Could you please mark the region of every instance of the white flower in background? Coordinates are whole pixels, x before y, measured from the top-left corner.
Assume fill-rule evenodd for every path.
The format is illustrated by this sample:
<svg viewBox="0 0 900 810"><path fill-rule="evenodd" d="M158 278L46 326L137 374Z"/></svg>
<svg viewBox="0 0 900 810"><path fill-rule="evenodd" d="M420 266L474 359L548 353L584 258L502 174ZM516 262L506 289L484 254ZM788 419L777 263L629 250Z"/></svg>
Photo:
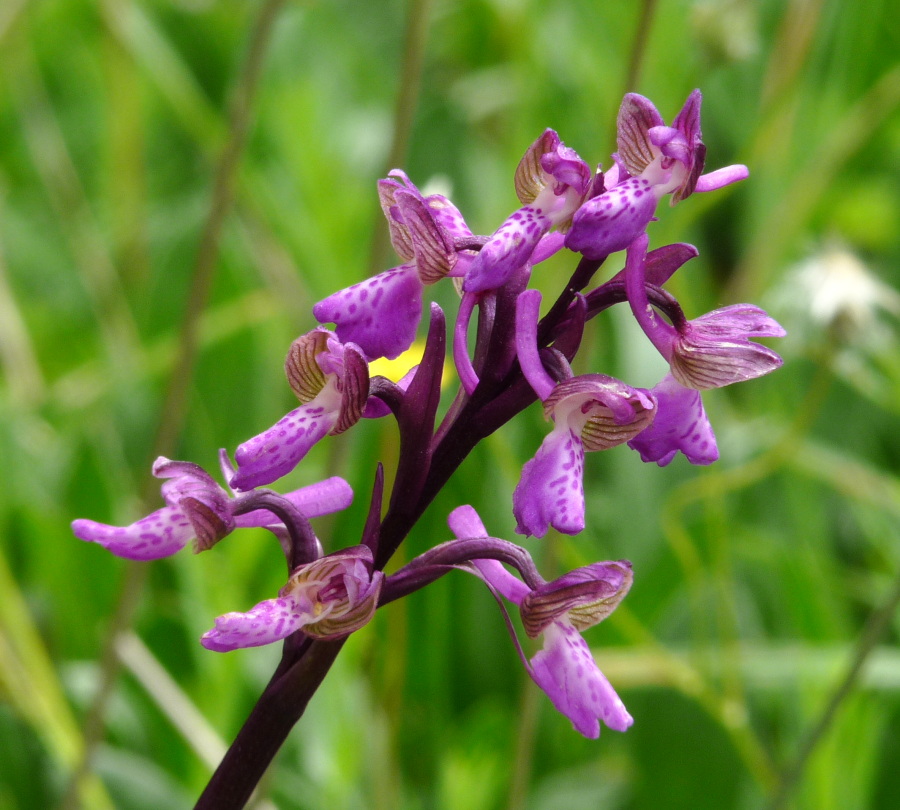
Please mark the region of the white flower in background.
<svg viewBox="0 0 900 810"><path fill-rule="evenodd" d="M843 248L831 247L801 264L797 269L797 280L807 293L809 310L813 320L826 327L853 333L865 331L877 316L877 310L881 309L896 316L900 315L900 293L877 278L856 255Z"/></svg>
<svg viewBox="0 0 900 810"><path fill-rule="evenodd" d="M787 350L818 356L827 346L834 372L865 397L890 410L896 409L896 359L900 346L897 320L900 316L900 292L877 277L856 254L842 244L830 244L796 266L776 292L772 309L778 313L788 330Z"/></svg>

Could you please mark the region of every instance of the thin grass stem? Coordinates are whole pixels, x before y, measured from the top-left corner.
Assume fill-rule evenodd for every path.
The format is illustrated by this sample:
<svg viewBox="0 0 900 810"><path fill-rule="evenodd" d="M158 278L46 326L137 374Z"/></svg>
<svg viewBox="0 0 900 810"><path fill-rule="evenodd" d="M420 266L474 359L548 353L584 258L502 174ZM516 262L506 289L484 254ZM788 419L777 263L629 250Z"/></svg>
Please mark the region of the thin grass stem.
<svg viewBox="0 0 900 810"><path fill-rule="evenodd" d="M428 34L428 28L433 0L409 0L399 85L394 113L392 141L383 174L392 169L405 164L412 127L418 102ZM389 250L388 229L375 227L372 239L369 263L369 275L373 275L384 269Z"/></svg>
<svg viewBox="0 0 900 810"><path fill-rule="evenodd" d="M813 753L826 734L844 701L852 694L868 659L886 632L900 604L900 574L899 572L887 596L879 608L871 613L856 646L854 654L843 677L832 693L819 718L806 734L795 759L783 772L768 808L772 810L779 810L787 806L803 775L805 769Z"/></svg>

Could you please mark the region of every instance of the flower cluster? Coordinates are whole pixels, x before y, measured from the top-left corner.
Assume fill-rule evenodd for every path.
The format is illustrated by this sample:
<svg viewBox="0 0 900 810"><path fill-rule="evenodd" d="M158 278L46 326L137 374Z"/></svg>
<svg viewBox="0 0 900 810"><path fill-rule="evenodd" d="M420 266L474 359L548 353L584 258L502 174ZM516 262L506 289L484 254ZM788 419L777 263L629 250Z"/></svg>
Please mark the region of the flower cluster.
<svg viewBox="0 0 900 810"><path fill-rule="evenodd" d="M650 248L648 229L664 196L676 203L748 177L747 167L735 165L704 174L705 148L700 134L700 91L693 91L669 127L649 99L627 94L618 115L618 150L608 171L594 170L548 129L527 149L512 179L520 204L492 234L476 235L446 196L424 194L399 170L379 182L377 189L400 265L323 299L312 308L319 325L293 342L285 359L286 380L301 404L269 428L236 447L233 466L224 450L221 459L228 492L196 464L158 459L152 473L161 478L164 507L124 528L77 519L73 533L122 557L146 561L174 554L192 539L202 552L242 527L266 527L279 539L288 562L288 581L278 594L245 612L225 613L200 640L205 648L222 652L285 640L282 672L303 659L317 643L342 639L369 622L376 610L458 568L479 576L499 602L517 607L526 636L544 644L530 659L512 633L527 673L581 734L596 738L602 724L623 732L633 721L580 634L609 615L629 591L634 576L629 561L596 562L546 583L524 547L490 536L472 507L460 506L448 518L455 539L435 546L388 577L382 570L423 512L476 444L537 400L552 427L523 470L511 503L517 534L542 538L551 528L572 536L585 529L584 454L627 444L645 461L667 466L679 452L692 464L710 464L719 455L700 392L752 379L778 368L782 359L756 339L782 336L782 328L757 306L734 304L689 320L665 284L698 250L683 243ZM350 429L361 419L390 416L397 421L401 449L387 508L383 508L384 473L379 465L358 544L324 553L309 519L348 507L354 494L339 477L281 495L265 488L292 471L317 442ZM625 302L670 369L652 390L637 387L598 371L575 375L572 368L587 321L612 306ZM372 373L372 361L401 356L417 338L426 288L453 277L461 298L450 342L461 389L449 410L436 422L448 339L443 311L432 303L423 360L398 383ZM564 248L578 255L578 265L565 288L541 318L542 294L528 287L533 269ZM625 250L623 268L592 287L594 277L609 254ZM478 310L476 337L470 341L470 320Z"/></svg>

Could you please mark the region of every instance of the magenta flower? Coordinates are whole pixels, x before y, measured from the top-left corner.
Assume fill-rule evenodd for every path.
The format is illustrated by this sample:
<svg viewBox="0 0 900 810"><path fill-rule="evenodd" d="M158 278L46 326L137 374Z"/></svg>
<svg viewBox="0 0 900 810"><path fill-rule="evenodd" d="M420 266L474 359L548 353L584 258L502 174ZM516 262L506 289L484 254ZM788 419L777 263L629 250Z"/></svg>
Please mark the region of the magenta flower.
<svg viewBox="0 0 900 810"><path fill-rule="evenodd" d="M365 625L375 613L384 576L381 571L373 571L372 551L366 546L354 546L297 567L276 598L261 602L246 613L232 612L216 618L214 627L201 637L201 644L208 649L219 652L264 645L281 640L299 630L311 637L319 639L335 639L344 637Z"/></svg>
<svg viewBox="0 0 900 810"><path fill-rule="evenodd" d="M672 205L688 197L695 191L711 191L745 178L750 174L744 165L734 165L703 175L706 148L701 139L700 120L701 93L694 89L671 125L667 126L651 101L637 94L625 95L617 118L617 144L616 164L604 177L606 191L584 203L575 214L566 241L566 247L598 261L613 252L625 249L647 226L654 216L658 201L667 194L672 194Z"/></svg>
<svg viewBox="0 0 900 810"><path fill-rule="evenodd" d="M269 429L241 444L235 452L237 470L229 482L234 489L245 490L266 485L289 473L323 436L339 434L353 425L363 416L369 392L368 365L360 349L352 343L342 344L326 329L320 327L296 339L289 350L285 363L286 376L294 392L302 404L281 419Z"/></svg>
<svg viewBox="0 0 900 810"><path fill-rule="evenodd" d="M639 451L644 461L655 461L661 466L668 464L680 449L692 464L709 464L718 458L715 437L702 405L699 391L728 385L764 375L780 367L783 360L774 352L751 338L784 336L784 329L762 309L746 304L727 306L688 321L676 304L668 312L671 323L662 318L652 306L647 295L645 258L648 238L642 233L628 249L625 270L626 291L631 308L639 324L669 365L670 373L652 390L658 401L658 413L654 424L629 442L630 447Z"/></svg>
<svg viewBox="0 0 900 810"><path fill-rule="evenodd" d="M516 533L543 537L551 526L564 534L576 534L583 530L585 523L583 472L585 451L599 451L627 442L646 428L654 419L656 404L651 392L634 388L614 378L598 374L586 374L555 383L543 367L537 349L536 337L538 314L541 296L537 290L528 290L519 295L517 307L516 338L519 361L524 375L543 403L545 418L554 420L554 427L545 439L534 458L527 462L513 496L513 511L517 521Z"/></svg>
<svg viewBox="0 0 900 810"><path fill-rule="evenodd" d="M580 632L597 623L610 614L630 589L633 577L630 562L624 561L598 563L578 569L553 582L532 589L509 572L497 560L477 559L472 561L479 575L493 591L519 606L526 632L532 637L543 636L543 648L527 661L514 635L514 640L528 674L548 696L557 710L568 718L579 733L593 740L600 735L600 721L613 730L624 731L632 725L633 719L609 682L600 670ZM475 510L469 506L462 506L451 512L448 523L459 540L488 536Z"/></svg>
<svg viewBox="0 0 900 810"><path fill-rule="evenodd" d="M205 551L236 528L280 525L279 519L269 511L261 509L244 514L234 514L235 500L205 471L196 464L170 460L160 456L153 465L152 472L156 477L167 479L160 489L167 505L124 528L85 519L77 519L71 524L75 536L83 540L97 543L117 556L137 560L151 560L173 555L194 539L196 551ZM306 517L315 517L344 509L352 503L353 492L342 478L335 477L283 495Z"/></svg>
<svg viewBox="0 0 900 810"><path fill-rule="evenodd" d="M573 215L584 200L591 185L592 175L590 167L571 149L564 146L555 131L549 129L529 147L517 168L515 179L516 192L523 205L504 222L483 246L466 273L463 287L466 292L479 292L501 286L521 267L530 262L538 244L553 227L567 228Z"/></svg>
<svg viewBox="0 0 900 810"><path fill-rule="evenodd" d="M472 236L460 213L446 197L437 194L424 198L403 172L394 169L389 178L379 181L379 196L390 227L392 245L404 264L335 293L314 305L313 314L319 322L335 322L337 336L344 343L351 342L359 346L370 360L380 357L396 358L413 343L421 317L423 289L448 275L463 275L472 254L456 251L455 241Z"/></svg>

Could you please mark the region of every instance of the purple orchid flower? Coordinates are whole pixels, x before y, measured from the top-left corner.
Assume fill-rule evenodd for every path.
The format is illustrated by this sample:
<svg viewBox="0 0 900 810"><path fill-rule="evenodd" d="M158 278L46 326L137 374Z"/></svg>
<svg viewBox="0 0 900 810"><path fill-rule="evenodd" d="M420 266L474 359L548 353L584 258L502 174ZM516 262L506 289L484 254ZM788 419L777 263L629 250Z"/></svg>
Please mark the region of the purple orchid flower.
<svg viewBox="0 0 900 810"><path fill-rule="evenodd" d="M216 618L214 627L201 637L201 644L208 649L219 652L264 645L281 640L299 630L311 637L325 640L342 638L364 626L374 614L384 577L382 571L373 571L372 549L361 545L342 550L297 567L276 598L261 602L246 613L232 612Z"/></svg>
<svg viewBox="0 0 900 810"><path fill-rule="evenodd" d="M715 437L704 410L699 392L759 377L781 367L781 357L769 348L754 342L750 338L785 336L785 330L761 308L746 304L727 306L688 321L675 304L669 312L672 323L661 318L650 303L647 293L646 261L647 235L642 233L628 249L625 270L626 293L634 315L641 327L670 366L670 372L652 391L658 402L658 413L653 425L630 441L629 445L640 452L642 459L666 466L680 450L693 464L709 464L719 458Z"/></svg>
<svg viewBox="0 0 900 810"><path fill-rule="evenodd" d="M523 205L504 222L483 246L466 273L463 288L468 294L502 287L518 269L531 262L537 246L552 227L567 228L575 212L584 201L592 183L592 170L573 150L563 145L555 131L549 129L529 147L516 170L515 179L516 193ZM556 251L563 245L560 238L553 240ZM543 250L541 261L553 253Z"/></svg>
<svg viewBox="0 0 900 810"><path fill-rule="evenodd" d="M650 392L634 388L614 378L598 374L583 375L555 383L543 367L537 348L537 325L541 294L535 290L527 290L520 295L517 302L516 339L519 362L525 377L543 403L545 418L554 420L554 428L544 440L535 457L526 464L513 496L513 511L517 521L516 533L543 537L551 526L562 533L576 534L583 530L585 523L583 476L584 452L603 450L626 442L647 428L655 416L656 402Z"/></svg>
<svg viewBox="0 0 900 810"><path fill-rule="evenodd" d="M588 259L599 260L613 252L625 249L647 226L653 218L658 201L667 194L672 194L672 205L690 196L694 191L703 192L717 189L746 178L750 172L744 165L732 165L703 175L706 149L701 139L700 120L701 92L694 89L671 125L667 126L652 102L637 94L626 94L617 118L618 153L614 156L616 164L604 177L605 191L585 203L575 214L565 244L571 250L582 253Z"/></svg>
<svg viewBox="0 0 900 810"><path fill-rule="evenodd" d="M674 379L670 373L650 391L657 402L657 414L652 424L628 442L629 447L638 451L643 462L656 462L661 468L670 463L680 450L690 463L696 465L708 465L716 461L719 456L715 435L704 409L700 392L683 386Z"/></svg>
<svg viewBox="0 0 900 810"><path fill-rule="evenodd" d="M631 564L626 561L596 563L576 570L555 581L533 589L507 571L497 560L475 559L473 564L479 575L491 589L519 607L527 634L533 638L543 635L543 648L527 661L510 625L510 631L528 674L548 696L557 710L568 718L576 730L587 738L596 739L600 733L600 721L613 730L625 731L632 725L633 719L609 682L598 667L590 650L580 633L609 615L629 591L633 578ZM447 522L458 539L487 537L487 532L472 506L462 506L452 512Z"/></svg>
<svg viewBox="0 0 900 810"><path fill-rule="evenodd" d="M75 536L83 540L97 543L119 557L143 561L157 559L175 554L193 539L196 552L207 550L236 528L280 526L280 520L268 510L260 509L244 514L235 514L236 499L232 498L208 473L196 464L159 457L152 466L153 476L166 479L161 488L166 506L128 526L117 527L85 519L77 519L71 524ZM337 476L294 491L282 496L307 517L316 517L344 509L352 502L353 494L347 482Z"/></svg>
<svg viewBox="0 0 900 810"><path fill-rule="evenodd" d="M404 264L335 293L314 305L313 314L319 322L335 322L337 336L343 343L352 342L359 346L370 360L380 357L395 359L413 343L422 312L423 289L447 276L463 275L473 254L455 249L456 241L473 237L457 208L443 195L423 196L402 171L393 170L389 178L379 181L379 195L390 229L392 245Z"/></svg>
<svg viewBox="0 0 900 810"><path fill-rule="evenodd" d="M290 412L269 429L241 444L234 453L237 469L230 482L233 488L244 491L271 483L291 471L307 453L314 444L327 435L336 435L348 429L365 415L369 391L368 364L360 348L352 343L341 344L330 330L319 327L293 341L285 362L286 377L302 405ZM381 416L385 410L376 408L375 413Z"/></svg>

